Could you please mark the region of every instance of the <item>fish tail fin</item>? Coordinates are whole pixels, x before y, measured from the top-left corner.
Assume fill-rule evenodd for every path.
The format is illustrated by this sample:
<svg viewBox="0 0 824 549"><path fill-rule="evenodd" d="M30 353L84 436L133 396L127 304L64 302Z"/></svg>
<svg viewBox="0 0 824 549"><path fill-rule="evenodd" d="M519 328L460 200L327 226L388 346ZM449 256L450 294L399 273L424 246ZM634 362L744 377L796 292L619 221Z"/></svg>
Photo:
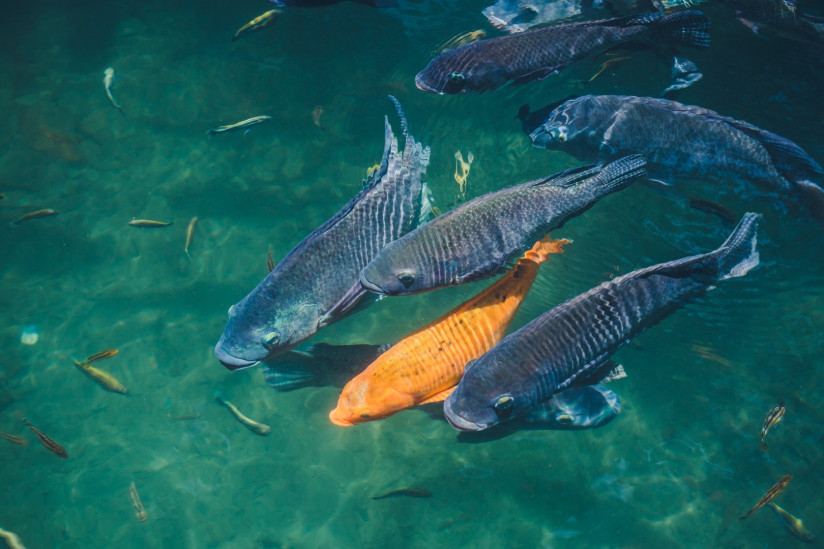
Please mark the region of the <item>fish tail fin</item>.
<svg viewBox="0 0 824 549"><path fill-rule="evenodd" d="M315 362L314 358L308 355L295 360L280 360L276 363L267 363L264 367L264 378L266 383L274 389L281 392L287 392L300 388L309 386L318 385L320 380L315 368L313 368L305 362Z"/></svg>
<svg viewBox="0 0 824 549"><path fill-rule="evenodd" d="M665 15L657 12L639 15L630 19L629 24L640 24L647 25L655 40L675 45L680 45L692 47L708 47L710 42L709 30L711 25L710 19L702 12L697 10L687 10Z"/></svg>
<svg viewBox="0 0 824 549"><path fill-rule="evenodd" d="M724 243L714 254L718 260L719 280L743 276L753 268L759 264L759 253L757 249L757 237L756 230L758 221L762 216L756 213L746 213L732 233Z"/></svg>
<svg viewBox="0 0 824 549"><path fill-rule="evenodd" d="M808 180L799 180L795 182L798 188L802 198L802 202L806 204L812 215L819 224L824 225L824 189L820 186L813 182Z"/></svg>
<svg viewBox="0 0 824 549"><path fill-rule="evenodd" d="M547 260L550 255L564 252L563 251L562 247L572 241L565 239L552 240L548 235L536 243L531 250L527 251L524 257L529 260L533 261L534 263L539 264Z"/></svg>

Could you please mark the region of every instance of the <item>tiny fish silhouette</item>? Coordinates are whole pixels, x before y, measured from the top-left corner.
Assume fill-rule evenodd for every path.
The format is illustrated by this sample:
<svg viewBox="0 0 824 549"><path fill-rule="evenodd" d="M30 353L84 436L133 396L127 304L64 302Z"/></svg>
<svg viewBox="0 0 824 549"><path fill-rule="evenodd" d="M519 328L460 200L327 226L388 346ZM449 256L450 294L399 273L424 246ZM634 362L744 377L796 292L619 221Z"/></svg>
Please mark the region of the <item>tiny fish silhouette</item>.
<svg viewBox="0 0 824 549"><path fill-rule="evenodd" d="M373 500L378 500L402 496L407 497L424 498L428 498L432 496L432 494L429 490L421 488L406 488L402 489L394 490L381 495L372 497Z"/></svg>
<svg viewBox="0 0 824 549"><path fill-rule="evenodd" d="M739 520L743 520L747 518L760 508L766 505L782 492L786 487L792 478L792 475L785 475L765 493L763 497L759 500L757 504L750 509L747 513L738 518Z"/></svg>

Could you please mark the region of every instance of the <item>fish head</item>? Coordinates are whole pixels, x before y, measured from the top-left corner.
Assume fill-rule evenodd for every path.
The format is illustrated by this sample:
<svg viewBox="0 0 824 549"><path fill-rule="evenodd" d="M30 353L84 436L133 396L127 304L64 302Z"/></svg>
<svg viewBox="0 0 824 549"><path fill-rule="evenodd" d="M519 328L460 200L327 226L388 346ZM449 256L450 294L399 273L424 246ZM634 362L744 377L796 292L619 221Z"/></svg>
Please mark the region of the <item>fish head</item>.
<svg viewBox="0 0 824 549"><path fill-rule="evenodd" d="M372 292L382 295L407 295L422 292L434 287L432 279L428 274L436 272L433 259L424 257L417 260L413 259L418 254L410 254L402 247L393 245L400 241L395 241L386 247L368 264L361 270L360 279L362 286Z"/></svg>
<svg viewBox="0 0 824 549"><path fill-rule="evenodd" d="M403 393L381 381L378 376L371 375L367 371L348 382L342 391L336 408L330 412L329 417L333 424L344 426L351 426L356 424L385 418L399 411L410 407L416 404L413 397Z"/></svg>
<svg viewBox="0 0 824 549"><path fill-rule="evenodd" d="M430 93L442 95L448 94L452 95L461 93L465 95L469 90L467 83L466 75L458 71L451 70L447 63L439 62L442 56L435 59L423 70L416 75L415 80L416 86L421 90Z"/></svg>
<svg viewBox="0 0 824 549"><path fill-rule="evenodd" d="M288 351L316 333L318 329L319 314L317 305L298 296L284 296L276 290L275 277L270 273L250 294L229 309L227 325L215 347L215 355L226 368L234 370L250 367L269 357Z"/></svg>
<svg viewBox="0 0 824 549"><path fill-rule="evenodd" d="M448 396L444 402L444 414L447 420L455 429L469 431L480 431L519 416L530 408L532 400L524 396L522 392L504 389L505 385L499 382L496 372L487 372L492 375L470 375L474 367L476 374L481 371L477 368L482 358L469 363L463 378L453 393Z"/></svg>
<svg viewBox="0 0 824 549"><path fill-rule="evenodd" d="M529 131L529 136L535 146L550 149L567 149L577 146L585 147L592 141L598 142L602 140L604 120L610 116L605 107L592 96L581 96L551 104L530 115L529 127L524 120L524 129ZM546 118L542 124L536 124L536 117L539 113Z"/></svg>

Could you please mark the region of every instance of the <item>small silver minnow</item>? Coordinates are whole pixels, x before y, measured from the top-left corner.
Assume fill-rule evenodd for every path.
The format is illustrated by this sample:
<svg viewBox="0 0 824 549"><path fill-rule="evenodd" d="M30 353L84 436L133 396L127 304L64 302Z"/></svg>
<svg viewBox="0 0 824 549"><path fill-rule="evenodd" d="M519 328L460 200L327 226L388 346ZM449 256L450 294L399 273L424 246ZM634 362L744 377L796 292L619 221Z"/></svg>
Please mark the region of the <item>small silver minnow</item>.
<svg viewBox="0 0 824 549"><path fill-rule="evenodd" d="M267 425L258 422L241 413L236 406L223 398L221 394L216 394L215 397L217 402L227 407L235 418L242 424L255 434L262 436L268 435L271 431L271 428Z"/></svg>
<svg viewBox="0 0 824 549"><path fill-rule="evenodd" d="M115 70L111 67L107 67L104 72L104 77L103 81L107 96L111 104L123 114L125 114L122 108L118 103L114 97L112 92L115 81Z"/></svg>
<svg viewBox="0 0 824 549"><path fill-rule="evenodd" d="M208 130L208 135L215 135L221 133L242 130L247 130L251 127L262 123L272 119L272 117L267 115L263 115L250 118L233 124L221 126Z"/></svg>

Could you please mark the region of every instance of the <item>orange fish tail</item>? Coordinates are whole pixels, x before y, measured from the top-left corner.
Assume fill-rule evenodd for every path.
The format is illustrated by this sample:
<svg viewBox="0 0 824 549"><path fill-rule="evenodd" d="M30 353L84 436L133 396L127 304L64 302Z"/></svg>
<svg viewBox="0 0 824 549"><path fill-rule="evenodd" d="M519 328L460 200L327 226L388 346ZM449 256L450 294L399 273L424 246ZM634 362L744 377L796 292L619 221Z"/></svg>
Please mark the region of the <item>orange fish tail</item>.
<svg viewBox="0 0 824 549"><path fill-rule="evenodd" d="M564 239L553 240L548 235L536 243L533 248L525 253L524 258L539 264L547 260L550 255L564 252L563 251L562 247L572 242L570 240Z"/></svg>

